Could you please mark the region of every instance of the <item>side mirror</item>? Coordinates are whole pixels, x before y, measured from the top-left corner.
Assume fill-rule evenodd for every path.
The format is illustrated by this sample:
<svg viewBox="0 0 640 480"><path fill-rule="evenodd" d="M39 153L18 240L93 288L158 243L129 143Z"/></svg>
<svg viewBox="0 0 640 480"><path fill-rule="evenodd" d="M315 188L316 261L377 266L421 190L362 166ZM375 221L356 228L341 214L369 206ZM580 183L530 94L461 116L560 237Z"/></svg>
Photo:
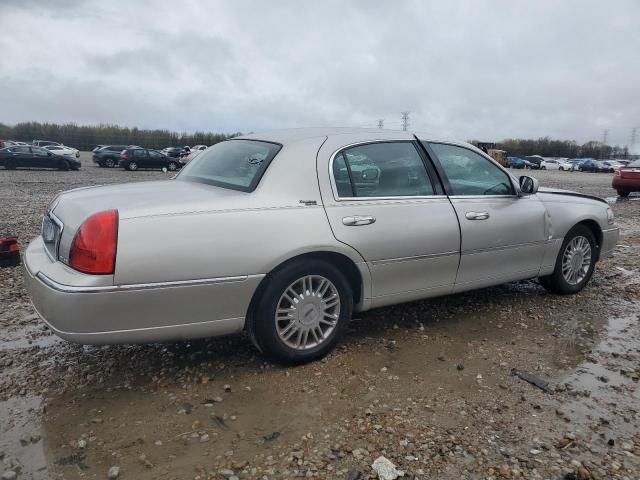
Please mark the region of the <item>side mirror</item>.
<svg viewBox="0 0 640 480"><path fill-rule="evenodd" d="M379 171L378 170L374 168L363 170L361 176L362 180L375 180L377 179L379 175Z"/></svg>
<svg viewBox="0 0 640 480"><path fill-rule="evenodd" d="M527 176L520 176L519 181L520 189L523 194L533 194L537 193L539 186L538 180L533 177Z"/></svg>

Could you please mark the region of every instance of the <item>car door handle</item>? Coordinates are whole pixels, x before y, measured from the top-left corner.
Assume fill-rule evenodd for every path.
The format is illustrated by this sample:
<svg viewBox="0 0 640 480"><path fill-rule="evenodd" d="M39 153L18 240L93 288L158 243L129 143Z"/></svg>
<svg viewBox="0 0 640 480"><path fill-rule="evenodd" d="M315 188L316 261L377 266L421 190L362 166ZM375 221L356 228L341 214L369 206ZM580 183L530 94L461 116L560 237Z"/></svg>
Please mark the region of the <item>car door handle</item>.
<svg viewBox="0 0 640 480"><path fill-rule="evenodd" d="M343 224L347 226L358 226L367 225L375 223L376 219L375 217L368 215L360 216L362 215L355 215L353 216L347 216L342 219Z"/></svg>
<svg viewBox="0 0 640 480"><path fill-rule="evenodd" d="M485 220L489 218L490 216L488 212L475 212L471 211L473 212L467 212L465 216L469 220Z"/></svg>

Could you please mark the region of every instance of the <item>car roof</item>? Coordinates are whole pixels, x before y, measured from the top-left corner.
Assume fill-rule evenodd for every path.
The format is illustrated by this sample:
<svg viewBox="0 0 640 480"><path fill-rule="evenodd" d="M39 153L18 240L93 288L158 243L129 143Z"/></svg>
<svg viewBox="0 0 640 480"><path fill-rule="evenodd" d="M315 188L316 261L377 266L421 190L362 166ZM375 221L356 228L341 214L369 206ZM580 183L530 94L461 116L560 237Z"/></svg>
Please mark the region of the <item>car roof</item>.
<svg viewBox="0 0 640 480"><path fill-rule="evenodd" d="M239 136L232 139L260 140L273 142L285 145L314 138L342 136L355 136L368 137L372 140L399 139L414 140L414 135L419 139L425 141L447 143L462 146L476 148L469 143L436 136L428 133L372 128L336 127L312 127L308 128L299 128L272 130Z"/></svg>

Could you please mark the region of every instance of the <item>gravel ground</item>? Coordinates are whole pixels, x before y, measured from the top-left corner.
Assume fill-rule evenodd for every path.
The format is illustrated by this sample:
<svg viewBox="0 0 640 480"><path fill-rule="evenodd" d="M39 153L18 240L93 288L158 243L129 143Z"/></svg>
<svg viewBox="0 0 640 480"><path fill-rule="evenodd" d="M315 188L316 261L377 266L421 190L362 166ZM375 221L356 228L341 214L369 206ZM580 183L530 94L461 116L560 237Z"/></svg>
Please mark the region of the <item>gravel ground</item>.
<svg viewBox="0 0 640 480"><path fill-rule="evenodd" d="M350 332L337 350L322 361L294 368L267 363L245 336L161 345L86 347L69 344L52 336L33 313L24 288L20 266L0 267L0 475L17 479L64 478L180 479L267 478L365 479L378 477L371 465L381 456L389 460L408 478L439 479L640 479L640 315L640 260L635 252L640 244L640 197L617 202L607 174L547 171L535 173L542 185L576 190L609 199L623 231L615 257L600 263L590 285L578 295L562 297L547 294L535 281L517 282L478 291L367 312L352 321ZM129 172L96 168L85 153L81 172L0 170L0 229L19 233L22 248L38 233L43 209L58 191L88 185L167 178L163 172ZM515 367L550 382L546 392L510 373Z"/></svg>

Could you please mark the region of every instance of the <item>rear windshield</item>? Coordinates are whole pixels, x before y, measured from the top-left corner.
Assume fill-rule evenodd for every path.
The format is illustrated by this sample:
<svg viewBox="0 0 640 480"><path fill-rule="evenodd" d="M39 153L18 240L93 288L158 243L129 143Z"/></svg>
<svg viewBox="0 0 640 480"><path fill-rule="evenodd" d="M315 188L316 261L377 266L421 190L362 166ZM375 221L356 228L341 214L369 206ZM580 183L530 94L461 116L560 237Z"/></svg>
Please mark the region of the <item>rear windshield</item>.
<svg viewBox="0 0 640 480"><path fill-rule="evenodd" d="M193 181L248 192L252 192L257 186L268 165L281 148L281 145L269 142L249 140L229 140L217 144L205 150L184 168L178 178L185 181Z"/></svg>

